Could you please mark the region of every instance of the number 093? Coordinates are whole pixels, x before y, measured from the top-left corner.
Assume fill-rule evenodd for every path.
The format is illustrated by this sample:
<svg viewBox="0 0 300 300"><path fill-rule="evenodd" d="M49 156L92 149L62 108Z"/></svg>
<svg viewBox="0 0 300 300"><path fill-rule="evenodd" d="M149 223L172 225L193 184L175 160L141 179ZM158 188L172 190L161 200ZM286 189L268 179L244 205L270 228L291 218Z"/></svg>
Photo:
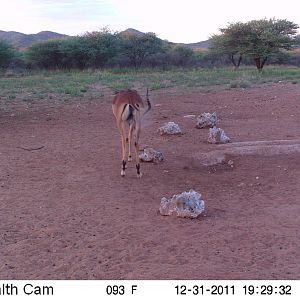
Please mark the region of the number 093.
<svg viewBox="0 0 300 300"><path fill-rule="evenodd" d="M106 294L109 295L124 295L125 291L125 287L122 285L108 285L106 288Z"/></svg>

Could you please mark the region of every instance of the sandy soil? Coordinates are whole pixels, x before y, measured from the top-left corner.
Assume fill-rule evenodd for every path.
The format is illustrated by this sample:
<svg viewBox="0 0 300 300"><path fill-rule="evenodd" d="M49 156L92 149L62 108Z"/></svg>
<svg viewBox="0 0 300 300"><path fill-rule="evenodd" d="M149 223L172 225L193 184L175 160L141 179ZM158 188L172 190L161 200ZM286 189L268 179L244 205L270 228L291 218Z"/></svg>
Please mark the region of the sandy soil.
<svg viewBox="0 0 300 300"><path fill-rule="evenodd" d="M279 83L246 89L216 90L207 91L174 89L151 92L155 110L146 118L140 144L150 146L163 152L166 159L162 164L142 163L143 179L136 179L134 164L129 165L125 179L120 177L120 140L111 111L111 97L106 97L98 102L75 103L66 105L35 105L28 109L15 107L0 109L0 235L0 279L300 279L300 153L260 155L233 155L229 157L234 163L233 169L226 163L210 166L203 166L196 156L223 147L206 143L208 129L195 129L195 118L184 118L185 115L216 111L219 118L219 125L234 142L286 140L300 140L300 85ZM161 197L170 196L193 188L202 194L206 205L206 213L195 220L161 216L158 212ZM162 137L157 134L156 129L168 121L177 122L185 133L180 136Z"/></svg>

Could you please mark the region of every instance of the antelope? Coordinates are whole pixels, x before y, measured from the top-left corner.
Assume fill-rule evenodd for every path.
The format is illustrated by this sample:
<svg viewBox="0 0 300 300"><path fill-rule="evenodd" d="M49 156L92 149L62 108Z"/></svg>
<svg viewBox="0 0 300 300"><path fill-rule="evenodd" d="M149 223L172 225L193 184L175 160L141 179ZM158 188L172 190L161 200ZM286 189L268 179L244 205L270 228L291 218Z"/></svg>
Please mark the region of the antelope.
<svg viewBox="0 0 300 300"><path fill-rule="evenodd" d="M124 177L125 175L126 163L127 145L128 147L128 161L132 161L131 150L132 138L134 133L135 137L135 141L136 167L137 177L141 178L142 174L140 171L139 146L139 141L141 125L141 113L146 114L151 108L151 104L148 95L148 88L146 98L148 107L145 110L144 104L142 99L136 90L132 90L128 89L120 92L114 97L112 105L112 110L114 115L116 119L116 123L119 130L121 136L122 156L122 163L121 176ZM128 133L128 137L126 137L126 123L129 127Z"/></svg>

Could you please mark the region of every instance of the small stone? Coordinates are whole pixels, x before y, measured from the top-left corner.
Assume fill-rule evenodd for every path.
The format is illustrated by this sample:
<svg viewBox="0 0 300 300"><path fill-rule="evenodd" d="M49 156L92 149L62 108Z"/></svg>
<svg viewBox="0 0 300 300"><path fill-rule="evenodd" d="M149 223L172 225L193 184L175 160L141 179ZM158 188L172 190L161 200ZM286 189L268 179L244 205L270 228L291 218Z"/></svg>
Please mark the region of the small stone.
<svg viewBox="0 0 300 300"><path fill-rule="evenodd" d="M197 117L197 121L196 128L205 128L209 127L211 128L215 126L216 126L217 121L217 117L216 112L212 113L207 113L205 112Z"/></svg>
<svg viewBox="0 0 300 300"><path fill-rule="evenodd" d="M190 192L184 192L180 194L175 195L174 194L172 198L168 199L164 197L162 198L159 210L161 215L168 216L173 215L178 217L191 218L196 218L204 212L205 206L204 200L202 198L201 194L193 190L188 191Z"/></svg>
<svg viewBox="0 0 300 300"><path fill-rule="evenodd" d="M152 162L156 163L161 162L164 160L164 156L163 156L162 152L155 150L152 148L148 147L144 149L142 153L139 154L139 159L140 157L141 161L148 162Z"/></svg>
<svg viewBox="0 0 300 300"><path fill-rule="evenodd" d="M170 122L166 123L161 127L158 130L158 131L160 135L171 135L182 134L182 132L178 124L177 124L173 122Z"/></svg>
<svg viewBox="0 0 300 300"><path fill-rule="evenodd" d="M231 160L230 159L227 163L232 169L234 166L234 162Z"/></svg>
<svg viewBox="0 0 300 300"><path fill-rule="evenodd" d="M209 133L208 142L214 144L222 144L230 142L230 138L226 136L226 135L223 129L214 127L209 129Z"/></svg>

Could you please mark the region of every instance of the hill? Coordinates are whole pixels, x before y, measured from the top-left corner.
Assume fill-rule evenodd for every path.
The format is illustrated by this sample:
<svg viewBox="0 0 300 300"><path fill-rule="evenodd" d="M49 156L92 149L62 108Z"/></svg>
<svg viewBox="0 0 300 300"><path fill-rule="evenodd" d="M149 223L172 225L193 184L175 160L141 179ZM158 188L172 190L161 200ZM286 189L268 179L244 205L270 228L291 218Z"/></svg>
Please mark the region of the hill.
<svg viewBox="0 0 300 300"><path fill-rule="evenodd" d="M125 30L120 32L119 35L124 36L143 36L145 33L142 32L132 28L129 28Z"/></svg>
<svg viewBox="0 0 300 300"><path fill-rule="evenodd" d="M209 45L209 40L204 40L206 41L196 42L198 43L194 43L182 44L189 47L193 49L193 50L200 49L208 49L210 44Z"/></svg>
<svg viewBox="0 0 300 300"><path fill-rule="evenodd" d="M24 49L28 47L34 43L44 41L51 39L59 39L66 38L69 36L67 35L61 34L49 31L43 31L36 34L26 34L18 32L12 31L1 31L0 29L0 39L6 40L8 42L18 49Z"/></svg>
<svg viewBox="0 0 300 300"><path fill-rule="evenodd" d="M49 31L43 31L36 34L26 34L18 32L12 31L0 31L0 39L6 40L8 42L18 49L26 49L34 43L48 40L53 39L59 39L68 38L69 36L67 35ZM209 46L209 42L208 40L202 41L195 43L175 43L169 42L170 44L175 45L181 45L189 47L194 50L199 49L207 49ZM132 35L141 36L146 34L133 28L129 28L119 33L122 36L128 36Z"/></svg>
<svg viewBox="0 0 300 300"><path fill-rule="evenodd" d="M175 45L180 45L184 46L189 47L194 50L199 49L208 49L209 47L209 40L205 40L207 41L202 41L195 43L177 43L169 42L170 44ZM141 36L145 34L145 33L142 32L132 28L129 28L119 33L122 36L128 36L132 35Z"/></svg>

